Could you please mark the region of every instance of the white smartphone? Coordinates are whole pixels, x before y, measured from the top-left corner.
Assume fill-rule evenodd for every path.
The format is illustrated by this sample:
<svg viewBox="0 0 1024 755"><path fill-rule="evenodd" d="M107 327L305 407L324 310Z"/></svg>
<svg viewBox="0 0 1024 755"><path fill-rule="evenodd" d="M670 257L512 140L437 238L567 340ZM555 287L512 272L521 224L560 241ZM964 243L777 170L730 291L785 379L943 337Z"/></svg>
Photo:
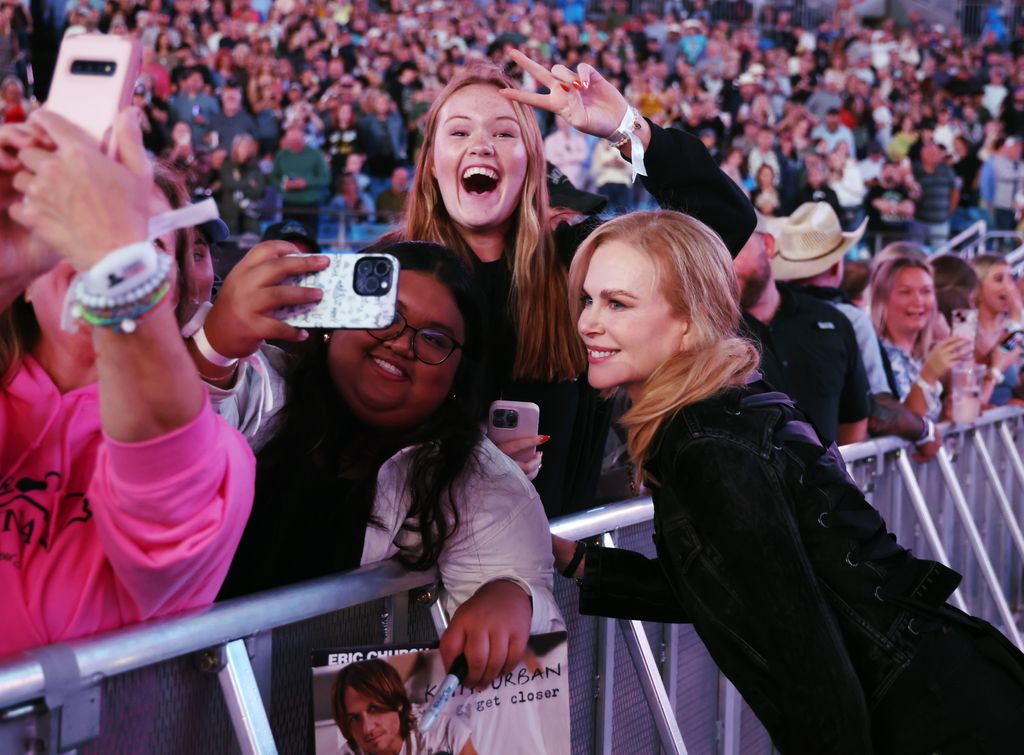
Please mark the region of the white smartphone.
<svg viewBox="0 0 1024 755"><path fill-rule="evenodd" d="M116 115L131 104L132 94L141 70L141 47L139 41L129 37L88 33L65 37L61 44L53 78L45 107L61 115L90 133L111 155L116 148L111 139L111 128Z"/></svg>
<svg viewBox="0 0 1024 755"><path fill-rule="evenodd" d="M286 307L277 311L277 317L287 323L302 328L359 329L379 329L391 325L395 320L399 275L399 262L392 254L329 254L330 265L322 271L286 279L283 284L320 288L325 294L318 303Z"/></svg>
<svg viewBox="0 0 1024 755"><path fill-rule="evenodd" d="M496 444L509 440L538 435L539 421L539 408L537 404L530 402L496 400L490 406L488 414L488 426L487 437ZM535 445L514 454L511 458L523 462L529 461L537 450Z"/></svg>
<svg viewBox="0 0 1024 755"><path fill-rule="evenodd" d="M951 329L952 335L963 338L974 344L976 339L978 320L978 309L954 309L951 314L952 318Z"/></svg>

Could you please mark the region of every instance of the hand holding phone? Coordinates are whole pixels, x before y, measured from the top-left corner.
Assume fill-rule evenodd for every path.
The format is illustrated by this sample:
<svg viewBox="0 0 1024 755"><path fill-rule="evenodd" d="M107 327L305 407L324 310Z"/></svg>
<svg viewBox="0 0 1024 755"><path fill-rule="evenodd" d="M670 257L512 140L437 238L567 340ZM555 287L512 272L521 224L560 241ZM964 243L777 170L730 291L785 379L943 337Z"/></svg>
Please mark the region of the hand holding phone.
<svg viewBox="0 0 1024 755"><path fill-rule="evenodd" d="M112 127L116 115L131 105L132 96L141 68L141 47L138 40L128 37L98 34L81 34L65 37L62 41L48 98L44 106L82 128L95 138L108 154L115 154L116 146L113 142Z"/></svg>
<svg viewBox="0 0 1024 755"><path fill-rule="evenodd" d="M531 402L496 400L491 404L488 414L488 426L487 437L498 446L509 441L535 437L538 435L539 421L539 406ZM522 464L529 463L535 456L537 448L536 444L531 444L526 448L511 454L512 459Z"/></svg>
<svg viewBox="0 0 1024 755"><path fill-rule="evenodd" d="M298 342L307 337L303 330L283 322L274 315L283 304L293 306L315 303L321 299L323 293L317 289L286 285L283 281L321 271L330 263L324 255L295 255L293 246L283 241L263 242L252 248L227 276L203 326L207 340L218 353L229 358L243 358L256 352L264 341L273 340Z"/></svg>
<svg viewBox="0 0 1024 755"><path fill-rule="evenodd" d="M276 314L284 323L303 328L353 329L380 329L391 325L395 319L398 286L399 264L395 257L385 254L328 254L329 264L325 269L305 275L287 279L284 284L318 289L324 293L322 299L314 303L285 307Z"/></svg>
<svg viewBox="0 0 1024 755"><path fill-rule="evenodd" d="M951 335L967 340L970 344L974 345L976 340L978 321L978 309L954 309L952 312Z"/></svg>

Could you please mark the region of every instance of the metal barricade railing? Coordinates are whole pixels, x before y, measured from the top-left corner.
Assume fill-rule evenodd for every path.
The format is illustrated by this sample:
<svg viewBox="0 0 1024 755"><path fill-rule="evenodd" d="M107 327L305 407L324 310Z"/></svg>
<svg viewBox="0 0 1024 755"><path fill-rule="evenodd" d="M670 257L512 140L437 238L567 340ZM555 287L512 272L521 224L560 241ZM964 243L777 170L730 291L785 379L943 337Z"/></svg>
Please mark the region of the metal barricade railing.
<svg viewBox="0 0 1024 755"><path fill-rule="evenodd" d="M54 752L77 746L80 753L236 751L258 753L306 751L309 733L309 650L318 646L430 640L445 623L439 611L409 601L407 591L433 583L434 573L408 573L391 561L339 575L219 604L188 615L165 618L98 636L44 647L0 663L0 751ZM949 563L966 577L952 600L961 606L994 622L1020 646L1015 613L1020 609L1024 540L1020 527L1024 498L1024 410L1007 407L990 410L972 427L943 427L945 446L934 461L912 465L906 442L886 437L842 448L849 471L901 541L923 555ZM579 616L577 591L571 581L558 579L554 590L569 630L573 754L658 751L756 755L772 752L768 736L732 686L720 675L691 627ZM552 532L573 539L598 535L605 543L654 555L651 535L652 501L645 498L600 507L553 521Z"/></svg>

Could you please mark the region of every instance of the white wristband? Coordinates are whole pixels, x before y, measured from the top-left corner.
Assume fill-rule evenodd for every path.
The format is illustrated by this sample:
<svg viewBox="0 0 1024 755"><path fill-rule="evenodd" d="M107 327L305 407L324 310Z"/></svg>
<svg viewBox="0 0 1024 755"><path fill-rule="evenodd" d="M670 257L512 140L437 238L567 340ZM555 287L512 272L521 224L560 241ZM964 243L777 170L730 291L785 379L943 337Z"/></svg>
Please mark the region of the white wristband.
<svg viewBox="0 0 1024 755"><path fill-rule="evenodd" d="M113 300L130 292L151 278L156 273L158 265L157 251L150 241L141 241L121 247L110 252L83 274L81 279L85 293L97 297L102 297Z"/></svg>
<svg viewBox="0 0 1024 755"><path fill-rule="evenodd" d="M607 138L615 148L620 148L629 140L631 151L632 180L635 181L637 175L648 176L644 162L644 149L639 135L640 125L642 117L637 109L632 106L628 106L617 129Z"/></svg>
<svg viewBox="0 0 1024 755"><path fill-rule="evenodd" d="M238 358L231 358L223 356L212 347L205 333L205 329L201 326L192 337L198 351L206 360L212 364L222 367L229 367L234 365L239 361Z"/></svg>

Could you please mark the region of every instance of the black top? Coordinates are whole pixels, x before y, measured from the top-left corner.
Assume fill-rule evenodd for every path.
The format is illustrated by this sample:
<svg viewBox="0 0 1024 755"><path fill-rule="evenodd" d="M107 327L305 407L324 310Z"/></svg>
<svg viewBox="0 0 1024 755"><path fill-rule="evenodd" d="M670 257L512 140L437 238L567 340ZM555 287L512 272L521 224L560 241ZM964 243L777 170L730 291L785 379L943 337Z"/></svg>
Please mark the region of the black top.
<svg viewBox="0 0 1024 755"><path fill-rule="evenodd" d="M820 433L830 442L836 439L839 424L856 422L867 418L870 410L870 391L853 328L844 314L830 304L816 299L787 284L776 283L782 300L778 310L768 327L747 313L743 315L748 336L760 343L763 356L762 371L768 383L791 396L811 419Z"/></svg>
<svg viewBox="0 0 1024 755"><path fill-rule="evenodd" d="M577 380L552 383L512 380L517 343L514 317L508 306L512 275L506 258L490 263L475 261L474 272L485 296L488 325L486 403L500 399L536 402L540 408L540 433L552 436L543 447L543 466L534 483L549 517L585 510L593 505L610 417L609 405L588 384L584 375ZM751 235L756 221L752 207L742 191L719 169L699 138L677 129L663 129L651 123L652 138L644 159L649 175L641 181L662 207L685 211L717 231L735 257ZM581 243L602 221L594 217L574 226L563 224L554 232L558 254L567 266Z"/></svg>
<svg viewBox="0 0 1024 755"><path fill-rule="evenodd" d="M355 568L360 565L366 528L370 523L373 489L372 481L339 478L328 479L317 469L311 468L298 475L285 474L278 478L268 480L268 475L257 471L256 498L243 536L217 600L236 597Z"/></svg>
<svg viewBox="0 0 1024 755"><path fill-rule="evenodd" d="M940 563L917 558L899 544L848 474L836 447L823 442L788 398L758 383L723 390L663 421L644 469L652 484L657 560L617 548L588 548L580 597L580 613L659 622L692 622L717 665L736 687L768 730L779 752L847 754L924 752L942 748L899 748L884 733L872 744L872 729L912 732L915 715L894 716L887 696L895 685L904 685L896 700L919 701L954 657L967 666L977 657L972 651L922 652L932 646L922 637L946 635L949 624L969 626L1007 648L1004 667L1011 674L1023 666L1020 654L992 628L944 604L961 577Z"/></svg>

